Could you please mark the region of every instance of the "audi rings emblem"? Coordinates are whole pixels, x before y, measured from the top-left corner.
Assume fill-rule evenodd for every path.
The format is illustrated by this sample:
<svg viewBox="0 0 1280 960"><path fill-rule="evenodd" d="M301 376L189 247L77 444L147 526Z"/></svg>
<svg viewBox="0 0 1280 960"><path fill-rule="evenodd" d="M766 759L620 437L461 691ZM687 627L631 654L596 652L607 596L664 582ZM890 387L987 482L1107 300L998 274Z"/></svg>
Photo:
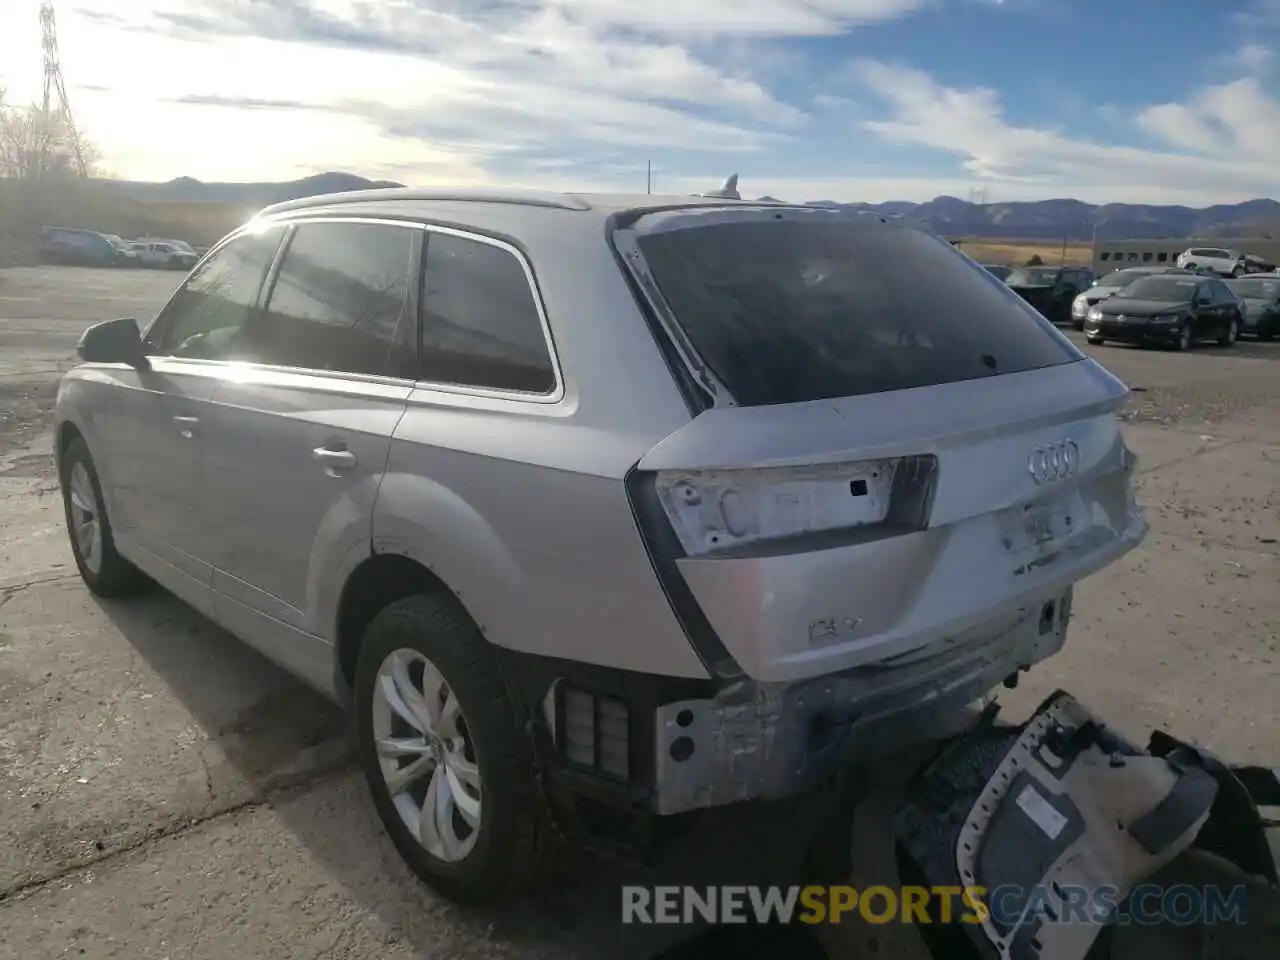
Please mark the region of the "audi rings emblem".
<svg viewBox="0 0 1280 960"><path fill-rule="evenodd" d="M1074 440L1067 439L1047 446L1038 447L1031 451L1028 458L1028 469L1033 479L1037 484L1041 484L1066 479L1076 474L1080 464L1080 449Z"/></svg>

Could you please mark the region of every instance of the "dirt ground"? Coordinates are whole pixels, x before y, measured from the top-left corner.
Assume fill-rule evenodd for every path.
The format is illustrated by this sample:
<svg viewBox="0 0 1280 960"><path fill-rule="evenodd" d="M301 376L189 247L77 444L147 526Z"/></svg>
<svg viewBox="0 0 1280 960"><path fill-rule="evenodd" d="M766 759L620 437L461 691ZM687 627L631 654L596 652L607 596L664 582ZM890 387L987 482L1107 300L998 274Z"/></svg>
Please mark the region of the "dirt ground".
<svg viewBox="0 0 1280 960"><path fill-rule="evenodd" d="M158 596L119 605L94 601L77 580L65 540L46 427L59 373L71 363L77 338L90 321L109 316L150 316L178 279L172 273L35 268L0 272L0 525L7 548L0 563L0 957L226 958L603 957L641 960L682 934L669 928L618 928L620 882L762 882L787 877L820 802L814 798L711 815L666 862L652 869L592 860L582 862L574 884L500 911L468 912L439 901L409 875L381 834L349 758L339 712L174 599ZM1238 759L1280 762L1280 436L1280 344L1242 344L1178 354L1118 347L1087 348L1136 390L1126 416L1127 437L1140 456L1140 493L1154 531L1143 548L1079 587L1068 648L1000 697L1009 716L1020 719L1054 688L1067 688L1133 738L1160 726ZM875 769L878 788L853 826L856 882L892 881L884 818L909 763L901 758ZM833 957L920 957L909 928L849 926L826 931Z"/></svg>

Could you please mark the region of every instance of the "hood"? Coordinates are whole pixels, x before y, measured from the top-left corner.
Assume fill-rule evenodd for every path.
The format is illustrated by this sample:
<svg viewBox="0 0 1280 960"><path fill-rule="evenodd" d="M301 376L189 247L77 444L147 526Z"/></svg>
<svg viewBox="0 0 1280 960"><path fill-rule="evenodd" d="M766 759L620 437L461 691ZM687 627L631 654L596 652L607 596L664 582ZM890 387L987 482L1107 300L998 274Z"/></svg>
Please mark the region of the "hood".
<svg viewBox="0 0 1280 960"><path fill-rule="evenodd" d="M1127 316L1151 316L1189 309L1191 305L1190 300L1182 301L1146 300L1119 298L1112 297L1105 300L1099 304L1099 308L1104 314L1113 315L1123 314Z"/></svg>
<svg viewBox="0 0 1280 960"><path fill-rule="evenodd" d="M1101 286L1095 286L1088 289L1081 294L1090 305L1094 304L1117 293L1123 287Z"/></svg>
<svg viewBox="0 0 1280 960"><path fill-rule="evenodd" d="M1260 316L1268 313L1275 309L1276 301L1270 299L1248 298L1242 298L1242 301L1249 316Z"/></svg>

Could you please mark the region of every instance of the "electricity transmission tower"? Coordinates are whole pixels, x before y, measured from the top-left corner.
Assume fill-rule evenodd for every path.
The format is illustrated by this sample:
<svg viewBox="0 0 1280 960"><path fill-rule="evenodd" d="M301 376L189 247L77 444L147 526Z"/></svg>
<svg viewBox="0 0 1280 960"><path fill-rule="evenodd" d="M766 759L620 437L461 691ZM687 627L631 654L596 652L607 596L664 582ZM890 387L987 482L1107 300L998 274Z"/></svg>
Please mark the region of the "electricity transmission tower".
<svg viewBox="0 0 1280 960"><path fill-rule="evenodd" d="M72 116L59 59L55 17L52 0L42 0L39 11L41 30L43 58L43 91L41 119L43 126L41 141L41 171L48 170L50 142L55 130L61 132L72 155L71 159L79 176L87 177L87 169L78 132Z"/></svg>

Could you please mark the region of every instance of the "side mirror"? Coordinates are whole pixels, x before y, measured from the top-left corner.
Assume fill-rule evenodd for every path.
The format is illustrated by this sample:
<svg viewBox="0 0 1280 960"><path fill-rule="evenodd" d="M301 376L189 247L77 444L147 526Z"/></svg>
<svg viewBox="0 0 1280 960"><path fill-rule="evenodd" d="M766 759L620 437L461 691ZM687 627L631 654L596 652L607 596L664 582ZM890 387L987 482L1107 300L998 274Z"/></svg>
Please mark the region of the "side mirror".
<svg viewBox="0 0 1280 960"><path fill-rule="evenodd" d="M120 318L96 323L86 330L78 343L77 352L82 361L92 363L124 363L143 370L149 366L136 321L132 318Z"/></svg>

